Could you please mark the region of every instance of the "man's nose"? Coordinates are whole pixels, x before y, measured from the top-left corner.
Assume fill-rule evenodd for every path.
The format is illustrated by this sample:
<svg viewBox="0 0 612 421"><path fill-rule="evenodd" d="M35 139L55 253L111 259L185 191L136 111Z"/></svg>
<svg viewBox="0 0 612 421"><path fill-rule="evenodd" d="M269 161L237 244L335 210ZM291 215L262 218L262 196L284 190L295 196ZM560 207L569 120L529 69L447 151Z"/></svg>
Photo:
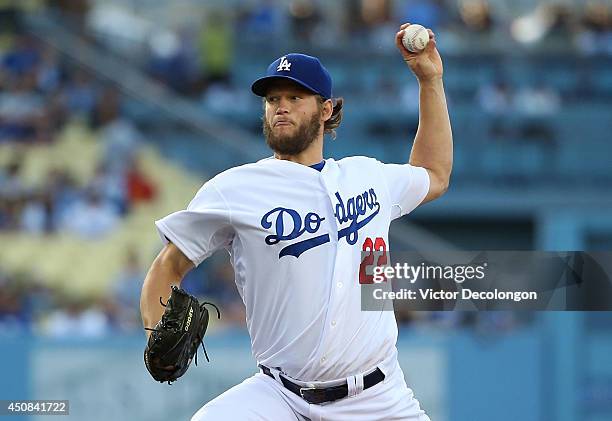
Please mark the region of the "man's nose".
<svg viewBox="0 0 612 421"><path fill-rule="evenodd" d="M276 114L281 114L288 113L289 111L289 101L285 99L281 98L282 99L279 99L278 107L276 111Z"/></svg>

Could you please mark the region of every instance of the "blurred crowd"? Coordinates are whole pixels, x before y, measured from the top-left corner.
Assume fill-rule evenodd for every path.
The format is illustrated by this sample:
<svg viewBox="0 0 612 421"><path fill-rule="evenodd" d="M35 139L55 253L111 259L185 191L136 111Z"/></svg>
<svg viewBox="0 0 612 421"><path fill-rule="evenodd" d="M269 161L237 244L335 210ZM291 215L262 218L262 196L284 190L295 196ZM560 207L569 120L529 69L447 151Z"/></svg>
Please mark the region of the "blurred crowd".
<svg viewBox="0 0 612 421"><path fill-rule="evenodd" d="M7 36L0 54L0 147L5 158L0 166L0 232L47 236L64 232L88 241L102 240L116 229L135 204L154 200L157 187L139 168L138 155L144 138L134 123L122 111L122 97L114 87L103 84L84 69L76 67L42 42L24 33L16 32ZM52 337L96 337L115 332L140 331L139 296L145 273L137 251L128 254L123 268L106 296L84 299L60 288L50 288L32 274L7 273L0 268L0 334L25 331ZM23 171L31 150L57 142L66 126L76 121L92 132L102 151L92 178L79 180L60 164L50 169L41 185L32 184ZM224 322L244 324L244 311L233 282L233 273L226 258L194 271L184 282L191 293L213 298L224 310ZM206 279L215 277L215 283Z"/></svg>
<svg viewBox="0 0 612 421"><path fill-rule="evenodd" d="M98 35L100 41L113 49L125 38L131 39L131 47L125 47L129 58L139 57L143 66L152 76L184 95L203 98L206 103L216 103L207 94L208 90L214 99L228 92L235 93L231 70L240 65L241 51L259 46L291 48L306 45L315 50L349 49L381 52L395 49L391 40L401 22L417 22L436 31L444 40L443 47L446 55L472 51L538 51L544 53L552 51L576 53L586 55L612 55L612 5L606 0L577 1L561 0L514 2L495 0L347 0L332 2L317 0L255 0L236 2L230 7L213 2L205 8L198 2L191 3L193 19L183 19L184 24L161 27L144 24L148 10L125 10L114 26L107 23L111 7L99 2L81 11L83 24ZM139 21L135 17L137 12L143 16ZM172 6L166 12L172 17ZM122 14L114 8L112 13Z"/></svg>
<svg viewBox="0 0 612 421"><path fill-rule="evenodd" d="M96 338L111 334L129 334L142 331L139 306L141 288L146 273L135 249L126 256L124 267L111 283L112 286L107 295L97 297L85 298L71 295L69 290L46 287L41 281L24 274L17 275L5 273L0 269L0 336L25 333L55 338ZM217 256L189 274L182 283L182 287L202 299L213 302L220 307L222 317L221 325L227 327L246 325L244 307L234 284L233 270L226 256Z"/></svg>
<svg viewBox="0 0 612 421"><path fill-rule="evenodd" d="M123 55L135 61L152 77L180 94L200 102L207 111L235 115L247 114L255 108L252 96L239 79L258 71L241 59L247 53L267 48L284 50L303 49L327 54L326 62L336 70L337 93L356 102L378 105L397 104L396 110L414 116L418 109L418 88L412 79L392 77L380 70L378 80L368 76L362 80L358 70L342 66L348 51L364 51L365 57L395 53L391 40L401 22L417 22L433 29L444 42L440 44L450 79L447 89L449 104L469 103L491 119L489 134L492 139L500 138L534 140L547 147L557 142L551 123L545 120L567 105L593 99L612 102L612 80L602 69L608 62L592 65L588 60L612 57L612 3L604 0L577 1L559 0L513 2L497 0L348 0L329 2L318 0L254 0L234 2L231 7L212 1L206 8L197 2L185 1L184 10L193 10L192 18L176 19L161 28L145 25L148 11L144 8L124 11L117 24L109 25L110 7L98 2L82 12L83 27L111 50L123 45ZM397 138L396 127L408 133L417 131L414 124L392 124L384 118L366 123L365 133ZM545 64L532 59L551 56L565 57L565 62ZM260 132L259 124L245 122L243 128ZM509 114L523 118L518 123L500 117ZM174 9L168 6L166 13L171 17ZM551 69L559 74L550 76ZM129 45L121 41L130 38Z"/></svg>
<svg viewBox="0 0 612 421"><path fill-rule="evenodd" d="M0 166L0 233L19 233L44 236L65 231L87 241L101 239L113 231L136 203L154 199L157 187L143 175L138 165L138 153L142 136L132 122L122 116L120 95L115 89L96 80L86 71L72 65L43 43L27 34L18 31L4 35L0 56L0 143L4 164ZM40 330L51 335L66 335L77 331L86 336L98 334L114 325L123 326L135 317L127 317L120 311L119 298L133 301L134 295L128 291L137 289L143 278L139 267L136 281L134 259L132 255L116 285L122 291L115 296L89 302L70 297L64 291L47 288L41 280L33 279L31 274L10 274L0 270L0 331L23 330ZM23 170L32 149L56 143L66 125L77 120L93 132L103 151L96 167L94 176L84 183L59 164L44 175L42 184L31 183ZM83 159L74 155L73 160Z"/></svg>
<svg viewBox="0 0 612 421"><path fill-rule="evenodd" d="M0 231L18 230L39 234L67 231L86 238L99 238L110 232L135 203L154 199L155 187L139 170L137 155L142 136L132 122L122 116L120 94L112 87L104 86L83 69L69 66L54 50L27 34L14 34L1 53L0 72L0 143L10 147L12 155L0 170ZM104 152L96 167L95 176L83 185L62 167L50 169L41 186L31 186L22 172L30 148L55 142L67 122L80 120L96 134Z"/></svg>

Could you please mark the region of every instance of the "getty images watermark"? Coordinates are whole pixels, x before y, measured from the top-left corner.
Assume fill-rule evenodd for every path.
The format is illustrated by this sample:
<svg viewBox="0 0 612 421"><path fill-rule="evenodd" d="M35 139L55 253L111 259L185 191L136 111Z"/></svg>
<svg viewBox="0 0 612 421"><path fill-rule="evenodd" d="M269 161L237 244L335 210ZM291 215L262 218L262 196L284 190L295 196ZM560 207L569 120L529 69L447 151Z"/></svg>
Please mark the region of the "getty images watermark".
<svg viewBox="0 0 612 421"><path fill-rule="evenodd" d="M373 282L378 284L395 279L406 281L414 285L418 280L451 280L458 284L462 284L469 280L481 280L485 278L486 274L487 263L462 265L430 265L423 262L416 266L405 263L397 263L393 266L377 266L373 268ZM501 291L496 288L492 291L478 291L463 287L459 290L448 290L422 287L414 289L402 288L396 291L387 291L382 288L375 288L372 293L375 300L414 300L418 299L429 300L511 300L517 302L524 300L538 300L538 294L534 291Z"/></svg>
<svg viewBox="0 0 612 421"><path fill-rule="evenodd" d="M612 252L554 252L532 251L451 251L422 253L410 251L393 253L394 262L390 261L389 251L383 250L379 253L363 252L359 276L362 310L367 311L393 310L398 305L407 310L545 310L612 311Z"/></svg>

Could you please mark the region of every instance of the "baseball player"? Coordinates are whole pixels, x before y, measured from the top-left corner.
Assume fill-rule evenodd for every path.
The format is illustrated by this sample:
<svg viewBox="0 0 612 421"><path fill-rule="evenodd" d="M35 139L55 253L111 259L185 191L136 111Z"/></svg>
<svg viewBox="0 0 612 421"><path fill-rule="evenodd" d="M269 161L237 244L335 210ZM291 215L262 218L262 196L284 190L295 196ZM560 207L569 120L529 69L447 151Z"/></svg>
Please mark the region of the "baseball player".
<svg viewBox="0 0 612 421"><path fill-rule="evenodd" d="M185 210L178 211L155 222L165 246L154 261L143 285L141 311L145 327L153 327L163 314L159 297L169 297L171 286L179 284L186 273L220 248L229 250L237 287L246 307L246 322L259 372L201 407L191 420L429 420L406 383L396 355L397 327L393 311L361 311L360 286L363 265L362 252L387 251L389 224L424 203L440 197L447 189L452 165L452 136L442 79L443 70L433 31L427 48L419 54L409 52L401 43L405 23L397 32L395 41L402 57L419 81L420 116L418 129L408 164L387 164L362 156L340 159L323 159L324 136L339 126L342 116L342 100L333 98L331 76L317 58L302 54L287 54L272 62L264 76L252 83L252 91L264 100L263 133L275 156L224 171L205 183Z"/></svg>

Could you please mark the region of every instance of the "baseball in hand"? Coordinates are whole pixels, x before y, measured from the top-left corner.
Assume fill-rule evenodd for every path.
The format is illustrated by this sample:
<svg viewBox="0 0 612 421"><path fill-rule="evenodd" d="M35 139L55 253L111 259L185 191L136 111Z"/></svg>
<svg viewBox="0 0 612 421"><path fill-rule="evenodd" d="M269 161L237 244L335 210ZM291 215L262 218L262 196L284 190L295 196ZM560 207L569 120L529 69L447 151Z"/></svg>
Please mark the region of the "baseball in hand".
<svg viewBox="0 0 612 421"><path fill-rule="evenodd" d="M404 31L402 42L408 51L415 53L421 52L427 45L429 41L429 34L426 28L420 25L416 24L410 24Z"/></svg>

